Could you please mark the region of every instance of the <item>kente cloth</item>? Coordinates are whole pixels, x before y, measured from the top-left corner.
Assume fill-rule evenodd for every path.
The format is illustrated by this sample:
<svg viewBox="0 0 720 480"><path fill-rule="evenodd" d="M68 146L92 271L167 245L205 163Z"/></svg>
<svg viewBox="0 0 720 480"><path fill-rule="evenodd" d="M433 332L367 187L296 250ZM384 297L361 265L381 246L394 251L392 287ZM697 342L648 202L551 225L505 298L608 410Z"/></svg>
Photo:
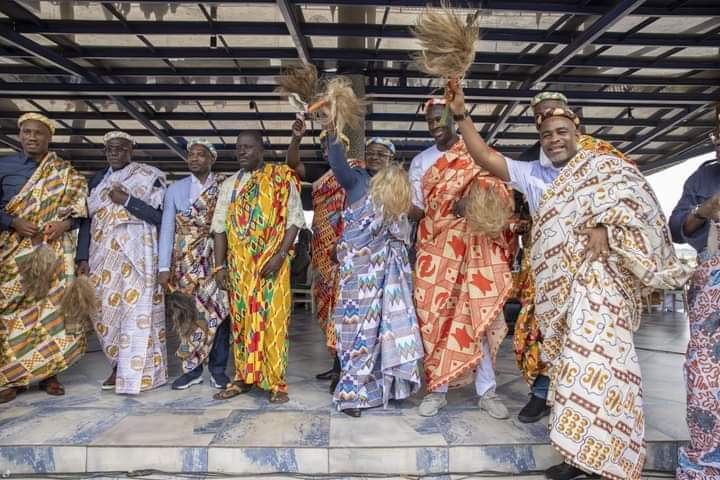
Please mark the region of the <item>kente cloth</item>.
<svg viewBox="0 0 720 480"><path fill-rule="evenodd" d="M82 356L86 349L86 338L84 334L71 334L66 332L64 319L58 309L69 281L73 281L75 268L76 232L66 232L58 239L48 243L61 261L53 274L50 289L46 298L39 299L29 294L23 286L16 261L34 253L31 238L22 237L13 230L0 231L0 387L19 387L56 375L69 367ZM87 181L70 164L51 152L46 155L30 178L18 193L10 200L5 209L8 214L27 220L42 228L50 222L69 219L86 217Z"/></svg>
<svg viewBox="0 0 720 480"><path fill-rule="evenodd" d="M319 325L325 334L327 348L334 352L336 347L335 325L333 319L338 294L339 278L339 265L333 260L333 252L343 232L343 222L342 215L346 200L346 192L339 184L331 169L313 183L312 200L314 213L312 225L313 235L311 246L312 257L313 283L312 287ZM353 168L362 163L351 159L350 164Z"/></svg>
<svg viewBox="0 0 720 480"><path fill-rule="evenodd" d="M720 243L717 236L710 235L709 242L715 242L714 246L708 245L707 251L700 256L698 266L690 280L688 300L689 306L690 339L687 349L684 371L687 390L687 423L690 433L689 445L680 448L676 479L685 480L716 480L720 478L720 251ZM718 224L712 224L711 229L718 228Z"/></svg>
<svg viewBox="0 0 720 480"><path fill-rule="evenodd" d="M531 386L539 374L547 375L548 367L541 359L541 352L540 348L542 337L539 327L534 315L535 282L530 260L531 246L529 240L531 235L527 235L528 242L524 242L523 256L518 281L518 288L522 307L516 322L513 338L513 348L515 353L516 363L527 383Z"/></svg>
<svg viewBox="0 0 720 480"><path fill-rule="evenodd" d="M158 233L156 227L132 215L124 206L113 203L108 195L112 187L117 184L132 196L158 209L162 204L165 188L165 175L159 170L146 164L131 162L126 167L107 176L92 191L88 200L88 206L91 219L91 238L89 260L90 270L100 307L93 319L93 324L103 350L113 367L117 367L115 392L126 394L137 394L164 384L168 377L167 366L164 298L157 281L158 261ZM163 187L153 187L158 179Z"/></svg>
<svg viewBox="0 0 720 480"><path fill-rule="evenodd" d="M212 348L217 328L229 314L229 302L227 292L217 287L212 271L215 266L213 237L209 233L220 186L225 178L218 175L187 210L175 213L175 234L172 265L170 279L171 288L195 297L195 304L198 314L198 326L187 336L181 335L177 355L182 361L183 372L192 371L207 359Z"/></svg>
<svg viewBox="0 0 720 480"><path fill-rule="evenodd" d="M418 227L414 298L425 351L424 367L428 391L448 383L460 385L473 381L472 373L484 355L491 355L494 361L499 346L508 330L500 314L512 288L511 260L514 256L516 242L509 228L496 238L470 232L467 219L456 217L451 211L455 202L466 196L475 183L481 188L494 188L495 192L512 200L512 194L504 183L476 165L468 153L464 143L461 139L424 173L422 183L426 209ZM482 337L487 337L490 352L484 351Z"/></svg>
<svg viewBox="0 0 720 480"><path fill-rule="evenodd" d="M536 287L535 314L542 333L542 360L549 364L551 381L548 402L552 407L549 427L551 442L568 463L611 479L639 479L645 459L644 419L640 368L634 347L633 334L639 326L641 313L640 286L672 290L684 284L687 274L674 253L665 218L653 191L636 167L616 156L599 154L582 149L563 169L545 193L533 220L533 243L531 257ZM585 254L586 236L580 231L601 225L607 229L610 252L606 260L588 262Z"/></svg>
<svg viewBox="0 0 720 480"><path fill-rule="evenodd" d="M374 204L369 195L344 210L345 229L338 247L340 265L340 294L334 316L338 339L337 352L341 367L340 379L332 400L339 410L351 408L369 408L381 405L387 407L389 399L404 399L416 392L421 386L420 362L424 354L412 297L412 272L407 251L410 241L411 227L406 215L389 222L384 220L382 208Z"/></svg>
<svg viewBox="0 0 720 480"><path fill-rule="evenodd" d="M288 213L288 199L291 182L297 181L292 170L284 165L267 164L252 172L248 180L241 186L238 178L226 219L226 231L228 242L228 267L230 286L230 307L232 322L233 350L235 362L235 380L239 383L253 384L265 390L287 392L285 377L288 354L288 326L291 312L290 257L286 258L278 272L269 278L262 278L260 273L263 267L280 248L286 231L286 220Z"/></svg>
<svg viewBox="0 0 720 480"><path fill-rule="evenodd" d="M627 162L634 163L625 155L608 142L588 135L581 135L579 142L580 149L590 151L597 155L609 155L617 157Z"/></svg>

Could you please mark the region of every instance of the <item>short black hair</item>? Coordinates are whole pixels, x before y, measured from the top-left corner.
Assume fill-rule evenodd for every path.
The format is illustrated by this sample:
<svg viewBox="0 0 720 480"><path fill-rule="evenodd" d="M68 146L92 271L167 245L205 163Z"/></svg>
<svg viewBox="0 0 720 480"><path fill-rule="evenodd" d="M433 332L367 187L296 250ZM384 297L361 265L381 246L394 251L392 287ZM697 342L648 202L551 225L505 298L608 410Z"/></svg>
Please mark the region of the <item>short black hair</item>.
<svg viewBox="0 0 720 480"><path fill-rule="evenodd" d="M259 145L264 148L264 144L263 142L262 135L259 131L255 130L244 130L239 133L237 137L238 138L242 136L248 136L254 138L258 144Z"/></svg>

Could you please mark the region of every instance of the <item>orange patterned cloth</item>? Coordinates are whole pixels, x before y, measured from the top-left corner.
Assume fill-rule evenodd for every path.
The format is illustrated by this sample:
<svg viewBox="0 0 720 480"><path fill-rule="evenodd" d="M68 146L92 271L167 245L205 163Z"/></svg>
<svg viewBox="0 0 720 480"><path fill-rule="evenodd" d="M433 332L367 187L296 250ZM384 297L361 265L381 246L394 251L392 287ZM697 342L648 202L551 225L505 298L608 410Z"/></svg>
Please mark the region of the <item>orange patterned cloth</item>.
<svg viewBox="0 0 720 480"><path fill-rule="evenodd" d="M516 246L512 232L508 228L496 239L469 232L467 220L453 216L452 208L456 201L466 196L474 183L483 188L491 188L512 200L512 194L505 184L475 164L468 153L464 143L461 139L424 174L422 184L426 207L425 215L419 224L418 231L414 298L425 351L424 365L427 387L429 391L448 383L456 385L469 382L473 371L484 355L490 354L494 360L498 348L508 330L500 314L512 288L512 276L509 264ZM491 352L483 351L483 339L486 335Z"/></svg>
<svg viewBox="0 0 720 480"><path fill-rule="evenodd" d="M326 337L326 345L333 353L336 348L336 340L335 325L333 317L338 296L339 280L338 272L339 266L332 258L335 247L342 234L344 225L342 218L342 212L345 207L346 192L340 185L331 170L330 170L313 183L312 200L314 213L312 225L313 235L311 246L312 255L313 283L313 293L317 310L318 322ZM349 162L351 167L361 166L362 162L355 160Z"/></svg>

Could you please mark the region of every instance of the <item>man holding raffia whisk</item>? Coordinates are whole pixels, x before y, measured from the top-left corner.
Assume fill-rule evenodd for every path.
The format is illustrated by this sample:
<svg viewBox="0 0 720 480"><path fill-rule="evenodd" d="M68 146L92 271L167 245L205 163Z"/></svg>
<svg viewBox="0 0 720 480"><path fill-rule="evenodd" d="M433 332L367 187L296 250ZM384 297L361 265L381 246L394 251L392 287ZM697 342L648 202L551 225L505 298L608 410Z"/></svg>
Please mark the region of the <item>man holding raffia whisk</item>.
<svg viewBox="0 0 720 480"><path fill-rule="evenodd" d="M436 140L436 152L424 152L414 160L410 175L414 182L415 199L412 217L419 221L414 296L425 352L424 366L428 393L420 406L420 415L433 416L447 404L446 395L449 385L458 386L473 382L479 398L478 406L494 418L505 419L510 415L495 391L496 384L494 366L497 351L508 330L501 312L512 288L510 264L516 248L515 236L510 228L513 208L511 191L501 181L473 162L462 139L454 133L455 118L449 113L447 96L442 99L433 99L426 104L426 115L430 132ZM447 82L459 82L474 60L478 29L473 20L468 21L457 12L444 7L443 11L427 10L420 15L414 30L423 50L415 59L422 70Z"/></svg>

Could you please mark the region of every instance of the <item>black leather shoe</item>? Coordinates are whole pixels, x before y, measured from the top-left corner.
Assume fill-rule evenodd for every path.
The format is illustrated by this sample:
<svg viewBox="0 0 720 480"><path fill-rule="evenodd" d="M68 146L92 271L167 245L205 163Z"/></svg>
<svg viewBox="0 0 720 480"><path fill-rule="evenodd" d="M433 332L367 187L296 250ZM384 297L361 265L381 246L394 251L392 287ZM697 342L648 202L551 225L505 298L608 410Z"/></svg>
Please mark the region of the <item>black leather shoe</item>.
<svg viewBox="0 0 720 480"><path fill-rule="evenodd" d="M551 480L571 480L585 478L601 478L597 475L587 473L580 469L567 463L564 462L549 468L545 471L545 477Z"/></svg>
<svg viewBox="0 0 720 480"><path fill-rule="evenodd" d="M362 412L362 410L358 408L348 408L340 411L345 414L354 418L357 418L361 416Z"/></svg>
<svg viewBox="0 0 720 480"><path fill-rule="evenodd" d="M334 369L333 369L328 370L328 371L320 373L315 376L316 379L321 380L331 380L334 374L336 373Z"/></svg>
<svg viewBox="0 0 720 480"><path fill-rule="evenodd" d="M334 374L334 376L333 376L329 387L329 391L331 395L333 395L338 384L340 379L339 374Z"/></svg>
<svg viewBox="0 0 720 480"><path fill-rule="evenodd" d="M340 370L340 366L339 359L335 356L333 367L329 370L316 375L315 379L322 380L332 380L333 376L339 374Z"/></svg>
<svg viewBox="0 0 720 480"><path fill-rule="evenodd" d="M549 414L551 409L546 403L545 399L532 395L531 396L528 402L521 410L518 414L518 420L523 423L534 423L538 421Z"/></svg>

